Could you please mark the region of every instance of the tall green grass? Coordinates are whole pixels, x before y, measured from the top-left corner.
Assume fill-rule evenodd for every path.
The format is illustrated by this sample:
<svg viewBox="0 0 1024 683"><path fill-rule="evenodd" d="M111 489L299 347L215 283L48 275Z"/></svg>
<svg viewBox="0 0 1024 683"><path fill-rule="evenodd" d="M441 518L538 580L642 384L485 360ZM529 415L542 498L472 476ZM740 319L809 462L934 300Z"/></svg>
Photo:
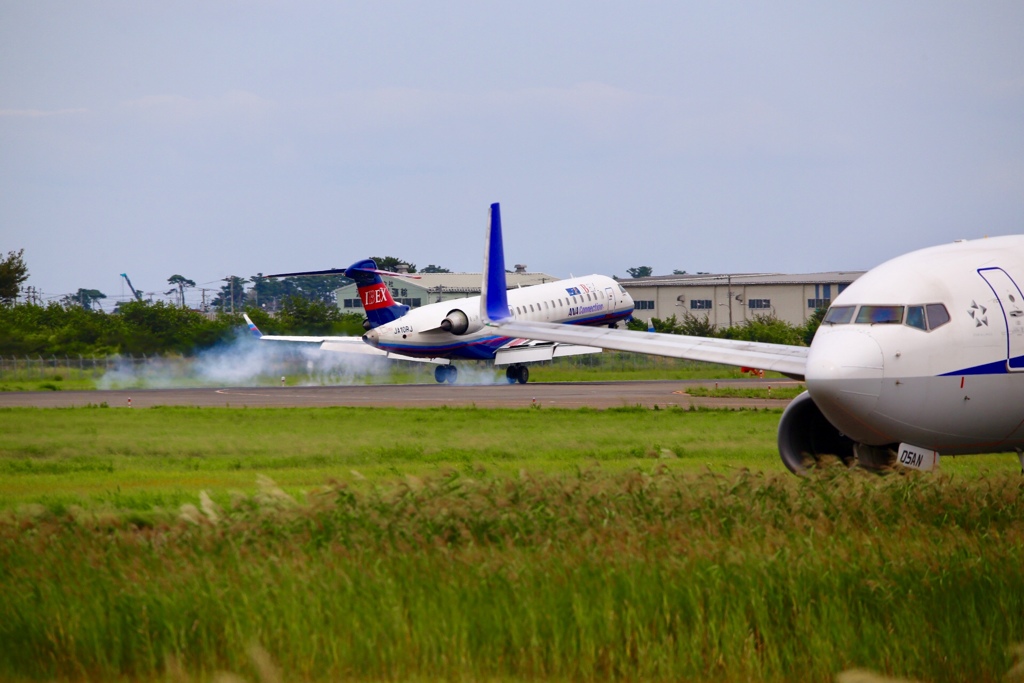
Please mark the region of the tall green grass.
<svg viewBox="0 0 1024 683"><path fill-rule="evenodd" d="M573 473L510 476L478 469L470 476L454 471L427 479L411 477L361 490L339 482L323 487L301 504L267 481L259 492L220 506L203 496L173 516L146 518L81 511L7 517L0 534L0 679L151 680L162 677L170 662L203 679L222 669L255 677L248 653L255 642L267 651L289 680L689 680L826 681L854 666L929 681L999 681L1012 664L1008 647L1024 639L1024 502L1019 478L995 476L975 480L911 475L879 478L837 468L809 477L743 472L728 475L583 469Z"/></svg>

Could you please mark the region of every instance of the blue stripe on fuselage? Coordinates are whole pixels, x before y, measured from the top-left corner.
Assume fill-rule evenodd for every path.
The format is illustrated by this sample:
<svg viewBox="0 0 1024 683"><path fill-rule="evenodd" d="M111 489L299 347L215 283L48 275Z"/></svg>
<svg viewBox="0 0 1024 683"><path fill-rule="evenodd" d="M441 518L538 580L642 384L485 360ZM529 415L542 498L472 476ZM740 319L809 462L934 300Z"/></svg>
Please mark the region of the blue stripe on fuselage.
<svg viewBox="0 0 1024 683"><path fill-rule="evenodd" d="M982 375L1009 374L1009 363L1006 358L996 361L980 365L945 373L938 376L961 376ZM1013 359L1014 362L1019 363L1024 362L1024 356Z"/></svg>

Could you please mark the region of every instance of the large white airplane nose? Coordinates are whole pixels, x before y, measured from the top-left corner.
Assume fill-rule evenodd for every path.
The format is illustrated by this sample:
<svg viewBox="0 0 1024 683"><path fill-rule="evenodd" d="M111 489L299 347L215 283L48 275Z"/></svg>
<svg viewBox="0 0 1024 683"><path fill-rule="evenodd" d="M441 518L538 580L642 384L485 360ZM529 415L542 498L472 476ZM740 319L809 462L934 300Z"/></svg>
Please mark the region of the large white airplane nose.
<svg viewBox="0 0 1024 683"><path fill-rule="evenodd" d="M877 342L864 327L843 326L821 329L814 339L808 354L805 377L807 389L815 403L833 425L855 440L864 435L864 419L875 410L881 390L884 371L883 353Z"/></svg>

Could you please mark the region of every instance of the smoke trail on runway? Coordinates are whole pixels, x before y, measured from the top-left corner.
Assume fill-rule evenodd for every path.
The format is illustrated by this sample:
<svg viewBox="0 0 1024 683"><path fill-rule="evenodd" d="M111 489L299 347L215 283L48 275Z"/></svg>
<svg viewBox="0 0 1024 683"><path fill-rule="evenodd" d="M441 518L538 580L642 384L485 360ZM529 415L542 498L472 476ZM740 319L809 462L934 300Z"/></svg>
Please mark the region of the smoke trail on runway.
<svg viewBox="0 0 1024 683"><path fill-rule="evenodd" d="M174 358L122 359L96 383L99 389L132 387L147 388L172 388L194 386L245 386L279 384L282 376L289 384L312 385L340 385L387 382L395 369L395 364L385 358L358 354L322 351L314 344L293 344L281 342L260 342L245 333L240 333L236 338L201 352L192 358Z"/></svg>

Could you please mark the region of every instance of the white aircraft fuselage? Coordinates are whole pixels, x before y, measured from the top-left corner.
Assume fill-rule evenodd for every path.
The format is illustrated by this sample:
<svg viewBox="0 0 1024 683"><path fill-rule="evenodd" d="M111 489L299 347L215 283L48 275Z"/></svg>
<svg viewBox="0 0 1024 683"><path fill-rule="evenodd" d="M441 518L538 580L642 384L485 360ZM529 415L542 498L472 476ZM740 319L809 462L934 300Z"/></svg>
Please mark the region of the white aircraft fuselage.
<svg viewBox="0 0 1024 683"><path fill-rule="evenodd" d="M485 326L480 317L480 296L430 304L411 310L400 318L367 331L363 338L371 346L391 354L420 358L476 359L495 359L498 365L503 364L500 351L523 344L526 340L501 334ZM510 313L517 320L540 321L578 325L611 325L632 315L634 304L626 290L610 277L596 274L509 290L507 294Z"/></svg>
<svg viewBox="0 0 1024 683"><path fill-rule="evenodd" d="M1024 265L1024 236L1006 236L946 244L909 253L875 267L849 286L833 302L826 320L820 327L810 347L805 373L808 392L826 418L847 437L870 446L906 442L948 455L1013 450L1024 446Z"/></svg>

